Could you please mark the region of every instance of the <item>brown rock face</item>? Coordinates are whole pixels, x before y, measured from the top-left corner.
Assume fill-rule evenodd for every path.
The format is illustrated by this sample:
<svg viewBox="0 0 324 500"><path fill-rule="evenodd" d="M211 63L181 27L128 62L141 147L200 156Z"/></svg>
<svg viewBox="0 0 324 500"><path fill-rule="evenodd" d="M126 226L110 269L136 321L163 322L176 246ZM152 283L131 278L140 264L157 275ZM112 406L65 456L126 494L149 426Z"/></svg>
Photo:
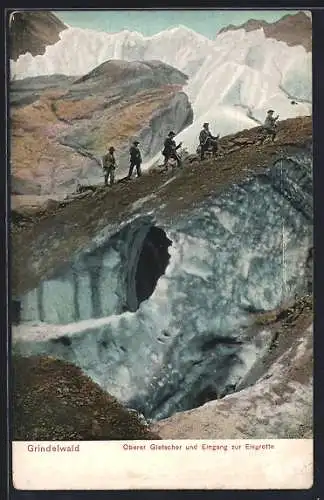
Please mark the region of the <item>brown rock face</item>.
<svg viewBox="0 0 324 500"><path fill-rule="evenodd" d="M219 34L228 31L232 31L240 29L243 29L248 32L262 28L266 37L275 39L287 43L288 46L302 45L309 53L312 49L312 25L311 20L304 12L300 12L294 15L288 14L279 20L273 23L269 23L265 21L257 20L252 19L243 24L238 26L230 25L220 30Z"/></svg>
<svg viewBox="0 0 324 500"><path fill-rule="evenodd" d="M120 168L117 173L127 173L129 158L128 149L135 139L140 141L143 158L157 153L162 147L164 138L171 128L178 132L191 123L193 118L192 110L187 97L181 90L188 79L183 73L165 64L158 62L128 62L115 60L105 62L90 73L77 80L61 76L32 78L12 83L11 94L11 173L15 180L14 184L15 194L31 194L31 184L38 186L38 194L65 193L73 190L77 178L92 182L102 182L101 158L111 144L116 148L116 158Z"/></svg>
<svg viewBox="0 0 324 500"><path fill-rule="evenodd" d="M50 12L21 12L17 11L12 16L10 26L10 59L17 60L19 56L28 52L34 56L44 54L47 46L54 44L58 41L60 32L67 28L55 15Z"/></svg>
<svg viewBox="0 0 324 500"><path fill-rule="evenodd" d="M106 393L88 377L84 375L80 369L69 363L45 357L35 357L25 358L13 355L13 440L90 440L159 439L158 435L153 433L141 422L136 414L128 412L115 398Z"/></svg>

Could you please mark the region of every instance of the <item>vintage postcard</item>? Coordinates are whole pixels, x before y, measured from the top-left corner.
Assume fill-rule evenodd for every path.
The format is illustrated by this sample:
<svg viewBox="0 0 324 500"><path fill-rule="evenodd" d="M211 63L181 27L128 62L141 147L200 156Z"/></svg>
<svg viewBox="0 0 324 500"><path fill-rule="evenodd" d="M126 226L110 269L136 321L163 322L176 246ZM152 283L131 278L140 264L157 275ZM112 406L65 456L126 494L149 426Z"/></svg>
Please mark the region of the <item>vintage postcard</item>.
<svg viewBox="0 0 324 500"><path fill-rule="evenodd" d="M312 66L312 18L308 11L135 10L41 11L12 11L8 17L10 70L8 77L11 196L11 263L12 455L14 488L27 490L84 489L310 489L313 482L313 358L312 335L313 318Z"/></svg>

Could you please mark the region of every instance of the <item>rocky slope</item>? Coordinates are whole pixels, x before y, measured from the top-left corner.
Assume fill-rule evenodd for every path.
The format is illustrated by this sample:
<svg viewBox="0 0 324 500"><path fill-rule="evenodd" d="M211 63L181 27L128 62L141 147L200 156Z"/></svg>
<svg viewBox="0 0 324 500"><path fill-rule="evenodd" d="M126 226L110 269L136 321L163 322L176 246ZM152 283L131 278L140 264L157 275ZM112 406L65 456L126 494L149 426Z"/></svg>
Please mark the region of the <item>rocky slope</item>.
<svg viewBox="0 0 324 500"><path fill-rule="evenodd" d="M164 419L154 425L154 431L164 438L310 437L312 433L312 302L311 298L312 280L312 171L311 161L312 129L311 117L280 121L277 141L259 145L257 128L223 138L218 159L201 162L193 155L186 157L184 168L163 174L155 167L139 180L118 183L112 188L97 186L43 209L14 211L12 230L12 290L17 299L17 316L21 298L28 315L13 330L13 350L21 355L47 355L75 363L105 390L130 407L139 409L147 418ZM145 294L149 278L154 278L152 295ZM137 300L135 304L123 302L125 292ZM42 378L38 378L38 387L43 387Z"/></svg>
<svg viewBox="0 0 324 500"><path fill-rule="evenodd" d="M10 22L10 59L17 60L19 56L28 52L34 56L44 54L47 46L54 44L60 39L60 33L67 28L53 13L44 11L36 12L30 12L18 11L12 14Z"/></svg>
<svg viewBox="0 0 324 500"><path fill-rule="evenodd" d="M12 360L13 370L13 439L26 441L47 440L96 440L159 439L158 435L149 431L146 425L141 421L136 412L129 412L111 396L103 391L100 387L83 374L81 370L69 363L45 357L32 357L26 358L14 355Z"/></svg>
<svg viewBox="0 0 324 500"><path fill-rule="evenodd" d="M102 178L100 159L109 145L114 145L119 165L119 175L123 175L128 167L128 150L132 142L136 139L140 141L144 159L157 153L161 148L165 137L171 128L177 133L192 122L193 116L191 107L187 97L181 90L188 80L184 74L165 64L155 61L139 62L111 61L104 63L83 77L76 79L56 75L48 77L32 78L13 82L10 95L11 103L11 157L12 191L16 194L47 194L73 191L76 180L94 182Z"/></svg>
<svg viewBox="0 0 324 500"><path fill-rule="evenodd" d="M293 15L289 14L286 15L274 23L269 23L265 21L251 19L240 26L230 25L220 30L219 34L229 31L233 31L243 29L247 32L257 30L262 28L266 37L275 39L286 43L291 46L302 45L309 53L312 49L312 25L311 18L307 16L303 11Z"/></svg>
<svg viewBox="0 0 324 500"><path fill-rule="evenodd" d="M70 261L71 256L87 246L96 235L109 224L115 224L132 216L136 206L147 211L152 210L166 220L179 213L184 212L208 197L212 193L222 193L232 184L247 179L252 173L262 173L266 167L283 154L311 144L312 138L312 121L310 117L285 120L279 123L277 142L257 145L260 128L246 130L232 136L224 137L220 143L224 154L215 161L206 159L202 164L195 156L188 158L184 169L174 173L170 179L158 171L151 170L139 180L128 183L118 183L111 189L99 186L93 190L60 202L51 201L51 206L43 207L35 206L31 211L24 206L12 212L12 292L18 296L35 287L41 280L51 276L56 268Z"/></svg>

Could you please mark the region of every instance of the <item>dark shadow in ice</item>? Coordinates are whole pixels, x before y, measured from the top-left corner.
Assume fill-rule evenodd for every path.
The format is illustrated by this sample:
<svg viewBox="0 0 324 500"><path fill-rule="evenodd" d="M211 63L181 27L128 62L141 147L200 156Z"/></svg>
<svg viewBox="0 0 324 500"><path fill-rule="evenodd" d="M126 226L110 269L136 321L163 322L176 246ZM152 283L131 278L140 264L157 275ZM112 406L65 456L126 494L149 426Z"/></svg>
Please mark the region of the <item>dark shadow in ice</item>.
<svg viewBox="0 0 324 500"><path fill-rule="evenodd" d="M170 256L168 252L168 248L172 243L167 237L164 231L158 227L152 226L149 230L145 238L139 258L137 266L135 278L136 286L136 293L138 305L143 301L149 298L155 289L158 279L164 274L170 260Z"/></svg>

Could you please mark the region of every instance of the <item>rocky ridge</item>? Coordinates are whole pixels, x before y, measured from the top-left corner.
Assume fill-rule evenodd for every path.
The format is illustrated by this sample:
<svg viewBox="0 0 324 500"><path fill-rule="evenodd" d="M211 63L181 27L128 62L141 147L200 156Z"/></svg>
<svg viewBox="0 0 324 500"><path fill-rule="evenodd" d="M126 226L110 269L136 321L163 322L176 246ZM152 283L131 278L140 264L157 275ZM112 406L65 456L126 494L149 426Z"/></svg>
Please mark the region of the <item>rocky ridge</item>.
<svg viewBox="0 0 324 500"><path fill-rule="evenodd" d="M104 63L86 75L77 79L61 76L33 78L13 82L10 95L11 103L11 158L12 190L14 194L35 194L64 193L73 191L76 179L87 179L90 183L101 178L102 174L100 159L110 145L114 145L120 166L120 176L128 167L128 150L132 142L136 139L140 141L144 159L149 155L155 155L161 148L165 137L172 126L176 133L192 123L193 115L187 96L181 91L188 78L179 71L158 61L130 62L112 60Z"/></svg>
<svg viewBox="0 0 324 500"><path fill-rule="evenodd" d="M11 14L10 25L10 58L16 61L19 56L28 52L35 56L44 54L47 46L54 44L60 39L60 33L68 27L58 19L53 13L46 11L17 11Z"/></svg>
<svg viewBox="0 0 324 500"><path fill-rule="evenodd" d="M312 50L312 23L311 18L307 16L304 12L300 12L293 15L289 13L274 23L269 23L265 21L251 19L239 26L230 25L220 30L218 34L219 34L229 31L235 31L240 29L244 29L247 32L263 29L265 36L271 38L284 42L291 46L302 45L308 53Z"/></svg>

